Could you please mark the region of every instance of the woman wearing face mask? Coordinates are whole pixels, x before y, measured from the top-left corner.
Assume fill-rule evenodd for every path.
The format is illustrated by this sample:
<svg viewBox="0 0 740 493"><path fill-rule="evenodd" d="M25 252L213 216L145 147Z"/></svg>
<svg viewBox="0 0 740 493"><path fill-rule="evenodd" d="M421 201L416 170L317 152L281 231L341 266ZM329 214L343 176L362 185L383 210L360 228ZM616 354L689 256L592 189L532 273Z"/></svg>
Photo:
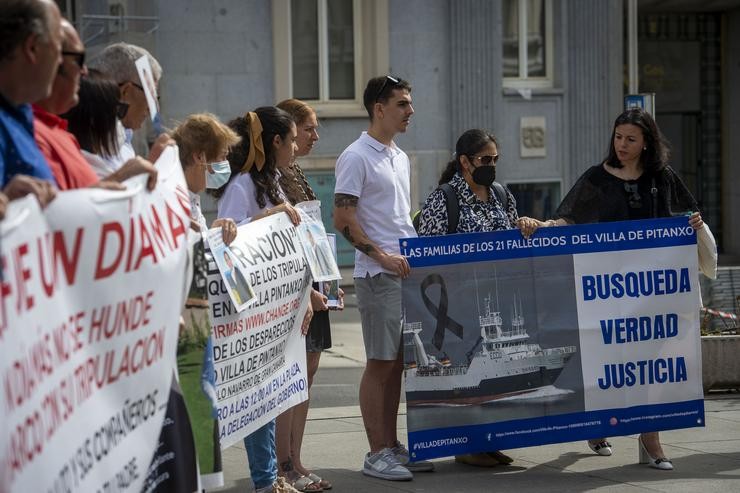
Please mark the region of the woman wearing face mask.
<svg viewBox="0 0 740 493"><path fill-rule="evenodd" d="M514 228L529 218L518 218L515 199L509 190L495 181L496 164L499 157L497 141L493 135L482 129L471 129L463 133L457 141L454 159L449 162L439 181L440 187L430 194L420 212L418 236L432 236L456 233L487 232ZM455 456L455 461L475 466L490 467L509 464L514 460L498 451ZM447 211L448 192L457 202L459 212L457 224L450 224Z"/></svg>
<svg viewBox="0 0 740 493"><path fill-rule="evenodd" d="M471 129L463 133L457 141L454 159L449 162L439 181L440 187L430 194L420 212L418 232L420 236L433 236L454 233L483 232L514 228L530 218L519 218L516 209L516 202L510 191L495 181L498 146L494 136L482 129ZM447 213L447 194L442 187L446 187L458 201L459 217L457 224L449 224Z"/></svg>
<svg viewBox="0 0 740 493"><path fill-rule="evenodd" d="M231 171L226 157L230 147L239 142L239 138L235 132L220 122L213 114L194 114L186 118L172 133L172 137L178 145L180 160L185 176L191 201L191 226L196 231L204 232L209 229L201 211L199 194L207 189L215 190L221 187L228 181ZM224 242L228 245L236 236L236 223L230 218L215 219L211 227L222 227Z"/></svg>
<svg viewBox="0 0 740 493"><path fill-rule="evenodd" d="M199 194L207 188L211 189L221 187L228 179L230 168L225 158L230 147L239 142L239 137L212 114L195 114L189 116L172 131L172 137L178 145L180 159L189 193L191 205L191 230L195 233L189 236L191 246L194 246L208 229L206 221L201 211ZM206 450L214 457L214 470L206 470L207 465L200 463L201 481L204 487L213 488L223 486L223 474L215 471L220 471L220 446L217 432L212 435L202 434L194 434L196 449L202 452ZM188 413L199 422L213 421L214 430L217 430L217 423L212 417L211 407L215 403L205 400L211 398L204 393L198 392L193 395L185 395L188 405ZM224 244L229 244L236 238L236 224L232 219L222 218L211 223L213 228L221 227ZM193 248L194 255L202 255L202 249ZM206 365L206 351L204 351L204 365ZM196 262L190 262L191 267Z"/></svg>
<svg viewBox="0 0 740 493"><path fill-rule="evenodd" d="M215 191L214 195L218 198L218 217L233 217L240 225L281 212L286 212L294 224L300 223L300 215L289 203L278 182L281 170L290 166L296 152L296 126L290 115L276 107L261 107L229 122L229 126L242 140L230 150L228 157L232 174L226 185ZM257 493L278 491L283 492L297 491L282 477L278 478L278 468L275 444L275 421L273 420L246 437L244 441L251 474ZM310 304L303 319L302 332L306 335L313 313ZM320 487L311 491L322 491ZM314 484L310 479L306 484Z"/></svg>

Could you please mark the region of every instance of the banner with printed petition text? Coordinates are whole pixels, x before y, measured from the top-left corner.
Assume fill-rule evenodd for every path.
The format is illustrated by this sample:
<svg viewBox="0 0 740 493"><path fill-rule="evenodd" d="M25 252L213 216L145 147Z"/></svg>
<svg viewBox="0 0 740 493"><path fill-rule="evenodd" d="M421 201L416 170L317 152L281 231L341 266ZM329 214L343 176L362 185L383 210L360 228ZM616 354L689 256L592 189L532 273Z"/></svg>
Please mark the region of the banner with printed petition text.
<svg viewBox="0 0 740 493"><path fill-rule="evenodd" d="M229 246L235 262L249 277L248 282L255 294L255 298L247 308L238 313L228 294L229 289L212 258L208 262L207 285L210 317L212 331L219 437L222 449L227 448L262 426L284 411L308 398L306 368L305 341L300 330L309 300L311 280L302 247L295 228L286 213L280 213L240 226L236 238Z"/></svg>

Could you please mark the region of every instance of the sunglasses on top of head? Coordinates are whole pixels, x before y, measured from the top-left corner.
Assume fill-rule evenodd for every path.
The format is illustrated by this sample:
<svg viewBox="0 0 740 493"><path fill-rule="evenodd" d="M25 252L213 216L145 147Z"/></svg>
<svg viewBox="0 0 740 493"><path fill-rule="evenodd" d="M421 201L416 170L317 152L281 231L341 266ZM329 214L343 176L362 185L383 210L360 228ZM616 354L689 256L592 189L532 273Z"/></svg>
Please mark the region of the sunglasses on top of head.
<svg viewBox="0 0 740 493"><path fill-rule="evenodd" d="M394 87L400 84L400 80L396 78L386 74L384 81L376 95L375 99L375 103L378 103L382 95L389 83Z"/></svg>

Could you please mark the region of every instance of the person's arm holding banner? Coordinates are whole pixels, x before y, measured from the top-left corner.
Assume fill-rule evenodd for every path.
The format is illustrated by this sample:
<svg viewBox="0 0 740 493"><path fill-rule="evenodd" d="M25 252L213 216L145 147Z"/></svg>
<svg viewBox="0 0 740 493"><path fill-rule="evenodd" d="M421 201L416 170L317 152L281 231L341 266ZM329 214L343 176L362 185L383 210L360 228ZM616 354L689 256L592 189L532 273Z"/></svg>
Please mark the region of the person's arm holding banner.
<svg viewBox="0 0 740 493"><path fill-rule="evenodd" d="M51 182L25 175L18 175L12 177L2 191L7 196L8 202L25 196L29 194L35 195L41 207L45 208L56 196L57 191Z"/></svg>
<svg viewBox="0 0 740 493"><path fill-rule="evenodd" d="M150 162L155 163L162 153L167 146L173 145L177 145L175 141L170 135L166 133L162 133L155 139L150 149L148 159Z"/></svg>
<svg viewBox="0 0 740 493"><path fill-rule="evenodd" d="M337 193L334 199L334 226L356 249L380 263L383 268L393 272L404 280L410 273L410 267L406 257L402 255L385 252L369 239L357 220L356 211L359 198L350 194Z"/></svg>
<svg viewBox="0 0 740 493"><path fill-rule="evenodd" d="M284 212L288 215L291 221L295 225L300 224L301 220L300 216L298 212L293 206L286 202L284 202L276 206L267 208L263 211L256 215L251 218L252 220L256 220L264 218L277 213Z"/></svg>
<svg viewBox="0 0 740 493"><path fill-rule="evenodd" d="M7 206L7 205L9 201L7 197L4 193L0 192L0 221L4 218Z"/></svg>
<svg viewBox="0 0 740 493"><path fill-rule="evenodd" d="M150 191L155 188L157 181L157 170L151 162L141 157L137 156L125 162L123 166L112 173L103 180L101 181L116 182L120 183L139 174L148 174L147 185L147 189Z"/></svg>

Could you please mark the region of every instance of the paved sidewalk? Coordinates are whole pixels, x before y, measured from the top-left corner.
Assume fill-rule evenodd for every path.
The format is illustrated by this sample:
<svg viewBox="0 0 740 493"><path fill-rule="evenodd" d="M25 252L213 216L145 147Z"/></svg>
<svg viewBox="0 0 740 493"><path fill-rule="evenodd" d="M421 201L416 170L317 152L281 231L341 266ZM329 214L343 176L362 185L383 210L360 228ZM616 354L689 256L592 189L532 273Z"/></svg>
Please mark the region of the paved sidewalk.
<svg viewBox="0 0 740 493"><path fill-rule="evenodd" d="M664 450L673 460L675 470L667 472L637 464L637 437L610 437L615 453L610 457L600 457L590 452L583 441L519 449L507 451L515 460L512 465L493 468L476 468L455 463L451 458L435 460L437 471L432 473L417 473L412 482L389 482L365 477L360 471L367 445L358 406L315 409L310 411L303 448L304 459L317 473L333 482L335 490L357 493L385 491L414 492L477 492L500 491L522 492L565 491L572 492L591 491L620 492L661 491L673 493L690 492L740 492L740 396L706 400L706 427L665 432L661 434ZM251 492L245 450L240 443L224 452L224 469L227 487L219 491L237 492ZM405 407L399 417L399 432L406 432Z"/></svg>
<svg viewBox="0 0 740 493"><path fill-rule="evenodd" d="M664 450L673 461L675 471L659 471L637 463L638 449L636 437L611 437L610 441L614 446L614 456L601 458L590 451L584 441L511 450L505 451L516 460L512 465L493 468L478 468L455 463L452 458L435 459L436 473L417 473L412 482L390 482L367 477L361 474L362 461L367 450L367 443L358 406L310 408L302 452L303 462L321 476L334 482L333 492L504 492L508 493L562 491L636 492L661 491L672 493L691 492L740 492L740 393L734 392L706 399L706 427L662 432L661 439ZM322 356L320 368L357 369L364 366L365 357L354 296L350 291L346 300L347 310L332 317L332 336L334 346ZM252 491L244 446L240 443L223 452L226 487L218 491L231 493ZM406 408L402 403L398 423L399 433L403 441L406 433Z"/></svg>

